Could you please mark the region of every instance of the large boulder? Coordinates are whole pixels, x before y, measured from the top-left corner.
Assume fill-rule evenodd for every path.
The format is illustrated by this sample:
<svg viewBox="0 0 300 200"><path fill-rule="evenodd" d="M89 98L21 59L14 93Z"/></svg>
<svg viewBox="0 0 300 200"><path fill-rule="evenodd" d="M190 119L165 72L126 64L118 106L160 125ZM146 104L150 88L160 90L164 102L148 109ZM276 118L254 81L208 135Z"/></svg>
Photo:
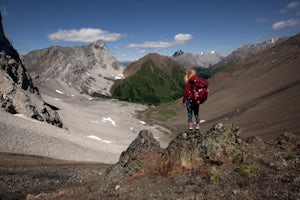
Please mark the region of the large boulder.
<svg viewBox="0 0 300 200"><path fill-rule="evenodd" d="M101 190L106 190L110 186L120 184L128 178L136 176L143 175L144 171L143 170L145 166L145 159L146 155L153 153L156 157L156 152L160 150L160 145L158 141L153 138L153 134L146 130L142 130L134 141L129 146L126 151L122 152L118 162L110 167L106 172L102 178Z"/></svg>

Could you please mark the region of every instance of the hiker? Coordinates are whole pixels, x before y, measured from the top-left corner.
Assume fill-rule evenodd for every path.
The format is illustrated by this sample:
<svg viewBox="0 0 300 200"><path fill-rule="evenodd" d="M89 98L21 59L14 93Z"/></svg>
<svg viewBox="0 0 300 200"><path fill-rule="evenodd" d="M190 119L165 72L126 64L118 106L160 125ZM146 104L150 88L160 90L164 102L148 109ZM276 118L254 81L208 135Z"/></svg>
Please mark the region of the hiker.
<svg viewBox="0 0 300 200"><path fill-rule="evenodd" d="M200 126L199 121L200 123L199 110L199 106L201 105L191 98L191 90L190 92L193 82L193 80L198 79L198 77L196 74L196 70L191 68L189 69L187 69L184 77L185 85L185 90L183 96L182 103L186 105L188 117L188 125L189 129L188 133L193 133L193 121L192 119L194 114L196 124L196 128L195 132L198 133L200 132Z"/></svg>

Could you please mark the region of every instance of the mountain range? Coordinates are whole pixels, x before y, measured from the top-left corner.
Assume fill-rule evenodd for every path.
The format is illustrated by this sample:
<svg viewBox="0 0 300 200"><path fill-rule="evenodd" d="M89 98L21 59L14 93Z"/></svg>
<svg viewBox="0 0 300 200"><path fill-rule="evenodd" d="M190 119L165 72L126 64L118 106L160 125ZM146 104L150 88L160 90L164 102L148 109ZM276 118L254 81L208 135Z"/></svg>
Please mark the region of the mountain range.
<svg viewBox="0 0 300 200"><path fill-rule="evenodd" d="M213 51L209 53L200 52L195 54L191 53L186 53L181 50L177 50L170 58L172 59L179 64L185 67L186 68L192 68L205 67L209 67L221 61L223 59L222 58L217 52Z"/></svg>
<svg viewBox="0 0 300 200"><path fill-rule="evenodd" d="M276 45L287 39L287 37L275 37L257 44L247 44L235 50L227 56L223 57L218 54L217 52L213 51L209 53L199 52L194 54L192 53L185 52L181 50L178 50L169 57L182 66L186 68L209 68L210 73L213 74L218 71L222 70L226 66L235 63L241 60L256 54Z"/></svg>

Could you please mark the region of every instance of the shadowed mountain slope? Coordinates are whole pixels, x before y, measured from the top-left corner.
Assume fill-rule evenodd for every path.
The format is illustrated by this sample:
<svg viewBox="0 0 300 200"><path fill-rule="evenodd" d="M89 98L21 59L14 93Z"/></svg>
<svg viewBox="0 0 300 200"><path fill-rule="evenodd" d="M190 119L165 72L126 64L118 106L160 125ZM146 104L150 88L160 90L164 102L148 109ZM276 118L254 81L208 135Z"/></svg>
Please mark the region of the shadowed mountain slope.
<svg viewBox="0 0 300 200"><path fill-rule="evenodd" d="M266 51L262 52L242 61L218 74L210 80L211 91L209 101L202 107L203 118L210 123L214 123L221 120L237 123L244 129L247 135L257 135L275 137L286 131L291 131L296 134L300 134L300 128L299 124L300 116L300 70L299 66L300 62L300 34L297 35Z"/></svg>
<svg viewBox="0 0 300 200"><path fill-rule="evenodd" d="M240 125L245 130L245 136L254 135L259 135L263 137L271 137L273 138L286 131L291 131L296 134L300 134L300 128L299 124L300 116L300 70L299 66L300 62L300 33L279 44L267 50L245 59L217 74L210 79L210 94L208 100L200 107L201 118L207 122L202 125L204 129L217 122L224 121ZM177 120L178 125L184 126L186 120L184 112Z"/></svg>
<svg viewBox="0 0 300 200"><path fill-rule="evenodd" d="M207 120L201 126L202 131L206 130L213 124L219 122L225 122L237 124L243 129L245 137L252 135L259 135L263 138L274 138L286 131L290 131L296 134L300 134L300 128L299 124L300 116L300 70L299 66L300 62L300 33L275 46L245 59L225 69L209 79L210 84L209 87L210 91L208 99L205 103L200 106L200 116L201 120ZM180 106L181 99L167 105L168 111L174 113L163 120L156 120L161 116L165 116L166 105L147 110L139 113L139 118L154 124L159 123L174 130L187 128L187 118L186 107Z"/></svg>

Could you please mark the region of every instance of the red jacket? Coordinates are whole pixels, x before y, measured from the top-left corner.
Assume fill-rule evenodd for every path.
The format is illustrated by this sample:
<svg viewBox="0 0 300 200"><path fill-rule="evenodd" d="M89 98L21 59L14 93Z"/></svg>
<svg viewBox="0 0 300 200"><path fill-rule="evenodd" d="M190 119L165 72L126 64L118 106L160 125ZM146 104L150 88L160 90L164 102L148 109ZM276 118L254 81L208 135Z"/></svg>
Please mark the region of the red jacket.
<svg viewBox="0 0 300 200"><path fill-rule="evenodd" d="M192 87L193 82L199 78L197 75L193 75L188 81L185 86L185 90L183 95L182 102L185 103L186 101L186 100L190 98L190 94L189 92L191 89L191 85Z"/></svg>

